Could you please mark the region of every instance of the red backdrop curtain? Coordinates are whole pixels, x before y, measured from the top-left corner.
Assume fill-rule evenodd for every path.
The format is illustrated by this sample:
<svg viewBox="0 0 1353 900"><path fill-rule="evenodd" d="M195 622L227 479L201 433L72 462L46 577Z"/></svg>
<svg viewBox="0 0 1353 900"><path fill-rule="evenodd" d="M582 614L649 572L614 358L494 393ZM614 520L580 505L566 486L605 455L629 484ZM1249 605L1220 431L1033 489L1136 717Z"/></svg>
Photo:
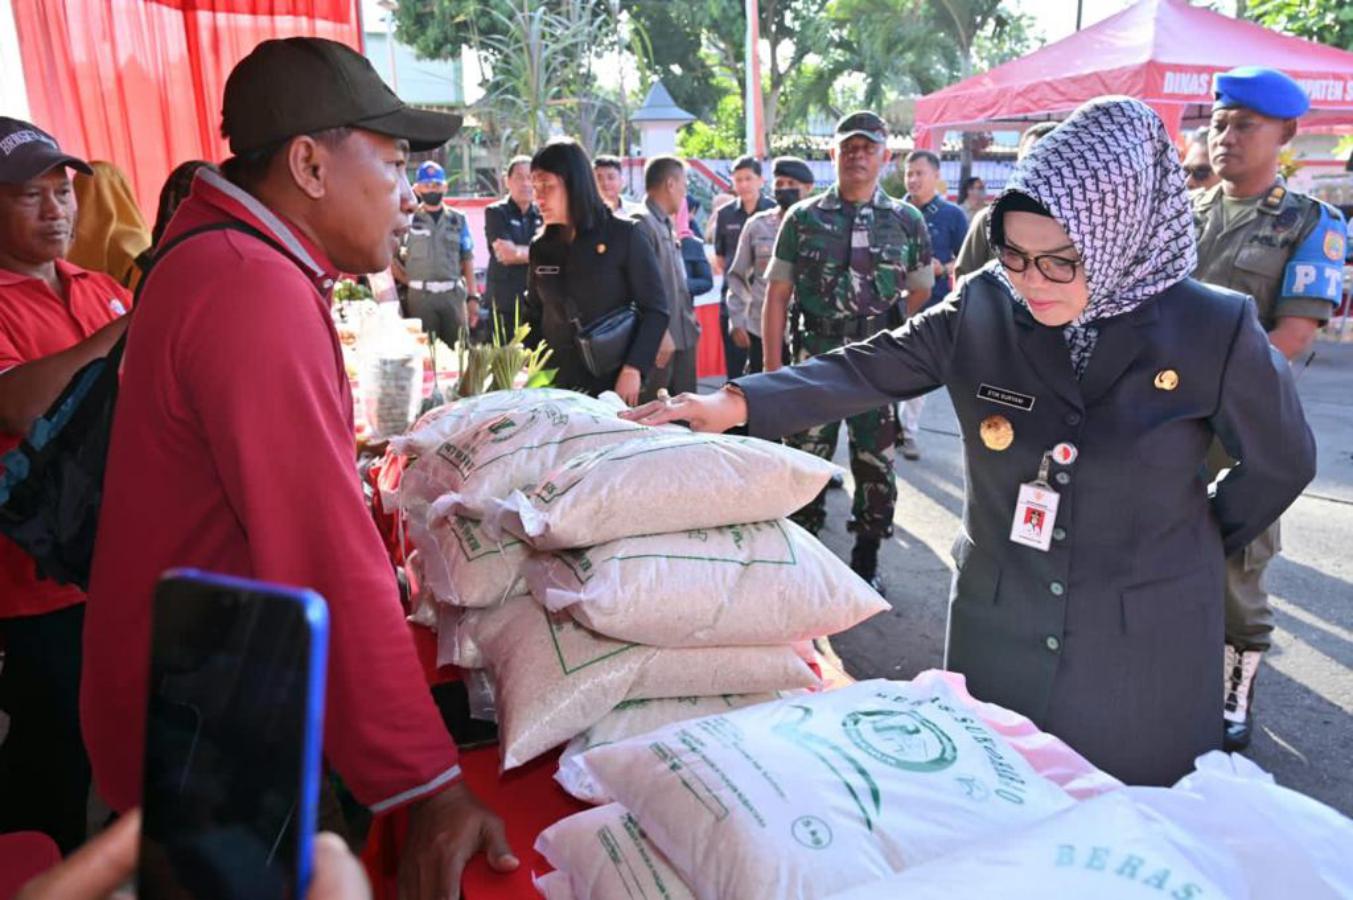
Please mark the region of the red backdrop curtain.
<svg viewBox="0 0 1353 900"><path fill-rule="evenodd" d="M220 134L220 104L225 80L234 64L263 39L300 35L322 36L362 48L358 0L108 0L12 0L32 117L36 124L54 134L67 151L85 158L111 161L125 172L149 221L153 220L161 184L175 165L191 159L222 160L228 153Z"/></svg>

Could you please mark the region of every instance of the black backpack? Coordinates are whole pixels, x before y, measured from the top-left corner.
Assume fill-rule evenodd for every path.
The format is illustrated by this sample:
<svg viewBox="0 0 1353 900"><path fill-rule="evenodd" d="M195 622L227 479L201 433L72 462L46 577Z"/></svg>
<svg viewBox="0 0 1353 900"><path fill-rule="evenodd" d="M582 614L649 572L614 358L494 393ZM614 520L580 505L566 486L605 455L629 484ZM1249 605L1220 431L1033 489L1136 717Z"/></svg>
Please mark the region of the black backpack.
<svg viewBox="0 0 1353 900"><path fill-rule="evenodd" d="M118 375L127 337L125 332L106 357L92 361L79 370L49 409L33 423L25 439L0 459L0 532L34 557L39 577L88 589L112 425L119 386ZM137 302L154 266L180 244L202 233L229 230L250 234L287 256L286 251L275 241L253 227L233 220L189 230L158 249L145 269L135 295Z"/></svg>

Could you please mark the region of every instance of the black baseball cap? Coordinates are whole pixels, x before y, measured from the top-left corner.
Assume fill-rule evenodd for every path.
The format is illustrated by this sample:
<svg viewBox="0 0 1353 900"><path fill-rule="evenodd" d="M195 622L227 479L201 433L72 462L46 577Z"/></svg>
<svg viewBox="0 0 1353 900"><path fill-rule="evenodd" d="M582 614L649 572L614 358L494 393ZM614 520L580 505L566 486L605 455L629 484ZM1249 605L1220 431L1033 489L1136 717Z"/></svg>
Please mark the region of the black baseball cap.
<svg viewBox="0 0 1353 900"><path fill-rule="evenodd" d="M48 133L25 121L6 117L0 117L0 184L21 184L58 166L70 167L87 175L93 175L93 170L85 161L62 152L56 140Z"/></svg>
<svg viewBox="0 0 1353 900"><path fill-rule="evenodd" d="M343 43L313 37L295 37L263 41L235 66L225 84L221 125L232 153L238 155L272 146L292 137L340 127L353 127L406 140L413 151L434 150L447 142L460 128L461 116L409 108L388 87L365 57Z"/></svg>
<svg viewBox="0 0 1353 900"><path fill-rule="evenodd" d="M852 137L861 136L880 144L886 143L889 134L887 125L881 117L871 111L858 111L846 115L838 121L835 131L835 140L838 144Z"/></svg>

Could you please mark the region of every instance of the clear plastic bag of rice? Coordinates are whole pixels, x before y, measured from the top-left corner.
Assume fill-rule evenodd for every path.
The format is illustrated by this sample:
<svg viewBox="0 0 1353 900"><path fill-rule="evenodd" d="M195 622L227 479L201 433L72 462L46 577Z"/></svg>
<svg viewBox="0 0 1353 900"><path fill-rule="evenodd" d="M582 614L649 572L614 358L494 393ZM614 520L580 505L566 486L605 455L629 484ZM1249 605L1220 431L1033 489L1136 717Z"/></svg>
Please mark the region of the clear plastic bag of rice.
<svg viewBox="0 0 1353 900"><path fill-rule="evenodd" d="M518 766L586 731L624 700L663 697L757 693L819 686L819 679L804 660L804 651L788 646L664 649L616 641L586 630L565 613L549 613L528 597L518 597L496 607L473 611L460 642L466 655L479 655L494 684L504 770Z"/></svg>

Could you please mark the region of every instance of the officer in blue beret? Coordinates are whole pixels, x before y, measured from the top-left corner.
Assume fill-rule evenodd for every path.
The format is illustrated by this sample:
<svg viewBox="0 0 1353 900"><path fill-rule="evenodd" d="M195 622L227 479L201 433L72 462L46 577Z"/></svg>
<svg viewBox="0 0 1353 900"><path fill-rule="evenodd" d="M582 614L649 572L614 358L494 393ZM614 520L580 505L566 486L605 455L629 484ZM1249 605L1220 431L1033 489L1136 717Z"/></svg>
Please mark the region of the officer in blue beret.
<svg viewBox="0 0 1353 900"><path fill-rule="evenodd" d="M479 316L479 299L474 267L473 244L466 215L444 203L447 182L443 167L434 161L424 161L417 170L413 190L419 201L394 269L396 280L407 287L405 314L422 320L424 331L433 333L447 346L454 346L464 330L474 329Z"/></svg>
<svg viewBox="0 0 1353 900"><path fill-rule="evenodd" d="M1290 361L1306 353L1318 328L1328 320L1340 301L1347 231L1340 211L1286 186L1279 172L1279 153L1297 132L1297 121L1311 106L1305 90L1288 75L1270 68L1246 66L1215 76L1215 99L1208 136L1210 164L1222 182L1193 195L1198 244L1198 267L1194 274L1199 280L1252 295L1271 344ZM1262 655L1269 647L1274 620L1262 581L1266 566L1279 550L1279 523L1227 560L1224 726L1226 750L1241 750L1250 744L1255 680ZM1215 445L1210 463L1213 475L1235 464Z"/></svg>

